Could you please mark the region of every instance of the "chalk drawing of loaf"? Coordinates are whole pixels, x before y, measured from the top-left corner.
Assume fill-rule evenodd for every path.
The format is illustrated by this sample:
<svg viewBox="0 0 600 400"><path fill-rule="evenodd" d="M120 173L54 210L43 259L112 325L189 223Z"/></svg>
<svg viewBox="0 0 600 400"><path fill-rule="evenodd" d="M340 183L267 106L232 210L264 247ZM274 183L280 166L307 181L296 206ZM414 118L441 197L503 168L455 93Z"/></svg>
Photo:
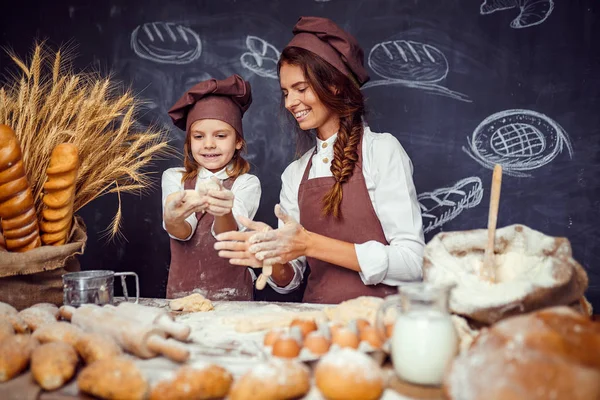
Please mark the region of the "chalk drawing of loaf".
<svg viewBox="0 0 600 400"><path fill-rule="evenodd" d="M515 29L519 29L534 26L540 24L545 21L554 9L554 0L484 0L480 7L480 11L481 15L486 15L498 11L510 9L518 7L520 11L519 15L511 22L510 26Z"/></svg>
<svg viewBox="0 0 600 400"><path fill-rule="evenodd" d="M249 51L242 54L240 60L242 66L262 77L278 79L277 72L277 63L279 59L280 53L275 47L259 37L249 35L246 39L246 46Z"/></svg>
<svg viewBox="0 0 600 400"><path fill-rule="evenodd" d="M418 195L418 199L421 209L423 221L423 228L425 234L435 229L456 218L463 210L475 207L480 204L483 196L483 189L481 180L477 177L469 177L459 181L452 186L438 189L431 192L426 192Z"/></svg>
<svg viewBox="0 0 600 400"><path fill-rule="evenodd" d="M130 43L133 50L139 57L159 63L168 64L187 64L199 58L202 53L202 43L198 34L189 28L175 23L165 22L153 22L146 23L135 28L132 33Z"/></svg>
<svg viewBox="0 0 600 400"><path fill-rule="evenodd" d="M573 150L568 135L560 125L544 114L529 110L515 109L498 112L488 117L477 126L468 142L468 147L463 147L463 151L480 164L486 168L493 169L495 164L502 164L504 174L519 177L532 177L527 171L539 168L549 163L566 148L571 159L573 155Z"/></svg>
<svg viewBox="0 0 600 400"><path fill-rule="evenodd" d="M442 51L431 45L407 40L395 40L380 43L374 46L371 50L368 57L368 65L375 73L383 79L368 82L362 87L365 89L376 86L398 84L407 87L425 90L431 93L448 97L465 102L471 102L467 95L450 90L438 84L445 79L449 71L448 61Z"/></svg>

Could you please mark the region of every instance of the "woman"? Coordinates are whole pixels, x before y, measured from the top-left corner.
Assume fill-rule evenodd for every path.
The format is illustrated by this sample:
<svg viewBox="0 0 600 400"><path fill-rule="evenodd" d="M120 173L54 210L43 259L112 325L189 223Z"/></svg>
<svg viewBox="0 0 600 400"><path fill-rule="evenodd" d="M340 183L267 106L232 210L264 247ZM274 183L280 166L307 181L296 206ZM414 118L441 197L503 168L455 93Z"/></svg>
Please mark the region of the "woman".
<svg viewBox="0 0 600 400"><path fill-rule="evenodd" d="M302 131L316 131L316 146L290 165L283 174L280 204L274 210L280 221L278 230L270 230L265 224L243 220L249 228L259 232L231 232L217 235L219 255L230 259L231 264L256 266L274 265L270 283L277 292L286 293L295 289L302 281L308 264L310 271L303 301L332 304L363 295L384 297L395 292L401 282L422 279L421 267L424 244L420 209L412 179L412 164L399 142L392 135L375 133L363 124L364 100L359 87L369 79L363 64L363 52L354 38L327 18L302 17L293 29L294 37L282 53L278 66L280 82L285 107L294 118Z"/></svg>
<svg viewBox="0 0 600 400"><path fill-rule="evenodd" d="M242 117L252 101L250 84L236 74L223 80L212 79L198 83L185 93L168 112L174 124L186 132L184 151L184 168L170 168L163 173L162 182L164 219L163 224L171 239L171 261L167 286L167 298L186 296L193 291L198 292L213 300L252 300L253 287L250 271L240 274L239 268L234 267L218 256L214 249L215 235L223 232L239 230L236 218L243 216L252 219L258 208L261 192L260 183L257 177L248 173L250 166L241 154L246 145L243 135Z"/></svg>

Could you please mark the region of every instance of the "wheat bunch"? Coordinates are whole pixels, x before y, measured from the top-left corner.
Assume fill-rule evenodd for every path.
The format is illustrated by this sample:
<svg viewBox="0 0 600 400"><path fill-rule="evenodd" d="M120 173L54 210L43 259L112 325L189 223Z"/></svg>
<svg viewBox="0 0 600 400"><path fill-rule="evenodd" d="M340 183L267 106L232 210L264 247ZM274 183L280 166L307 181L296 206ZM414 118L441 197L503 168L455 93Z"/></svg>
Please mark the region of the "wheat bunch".
<svg viewBox="0 0 600 400"><path fill-rule="evenodd" d="M52 150L57 144L69 142L78 146L81 165L77 179L74 212L95 199L107 193L143 192L150 184L149 174L146 170L152 160L172 153L172 149L166 143L164 133L151 127L140 129L136 118L142 104L130 90L123 90L109 77L104 78L94 73L74 72L70 62L72 57L66 56L64 51L50 52L42 42L36 45L29 62L23 61L13 53L8 53L18 68L18 74L11 74L11 79L0 87L0 123L8 125L14 129L20 141L28 179L34 196L37 211L39 216L43 206L42 198L47 168ZM118 233L122 215L120 205L109 229L111 237Z"/></svg>

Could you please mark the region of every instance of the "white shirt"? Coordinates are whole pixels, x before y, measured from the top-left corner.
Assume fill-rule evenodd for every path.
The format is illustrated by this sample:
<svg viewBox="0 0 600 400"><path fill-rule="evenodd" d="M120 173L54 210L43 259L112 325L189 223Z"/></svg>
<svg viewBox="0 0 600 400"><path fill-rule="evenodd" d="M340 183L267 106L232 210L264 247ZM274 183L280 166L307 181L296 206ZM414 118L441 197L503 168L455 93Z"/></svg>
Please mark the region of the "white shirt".
<svg viewBox="0 0 600 400"><path fill-rule="evenodd" d="M416 192L412 178L413 168L410 159L397 139L389 133L374 133L365 125L362 150L363 163L362 169L370 199L383 229L388 245L373 241L354 245L361 271L359 275L365 285L373 285L381 283L393 286L397 286L406 281L420 280L422 276L422 260L425 243L422 228L422 218ZM314 151L314 147L287 167L282 176L282 188L280 196L280 204L286 212L299 222L300 218L298 196L299 186L310 157ZM312 156L312 163L308 179L332 176L330 166L334 156L334 145L337 134L325 141L317 140L317 153ZM298 287L303 278L306 265L305 256L291 262L296 274L290 284L283 288L279 287L270 279L269 284L279 293L288 293ZM279 220L279 226L284 225Z"/></svg>
<svg viewBox="0 0 600 400"><path fill-rule="evenodd" d="M241 215L253 220L258 209L261 195L261 187L259 179L255 176L250 174L242 174L234 182L231 189L235 197L232 209L232 213L235 217ZM163 172L161 184L162 190L163 217L166 198L172 193L184 190L184 184L181 179L185 171L185 168L170 168ZM227 167L215 173L203 168L199 168L198 177L195 188L197 189L201 182L208 180L213 176L223 181L229 177L226 171ZM192 226L191 234L182 241L190 240L196 229L198 224L195 212L185 219ZM246 228L238 222L236 217L239 231ZM214 237L214 222L211 230ZM175 237L169 234L170 237L178 240L182 240ZM163 227L166 231L165 223L163 219Z"/></svg>

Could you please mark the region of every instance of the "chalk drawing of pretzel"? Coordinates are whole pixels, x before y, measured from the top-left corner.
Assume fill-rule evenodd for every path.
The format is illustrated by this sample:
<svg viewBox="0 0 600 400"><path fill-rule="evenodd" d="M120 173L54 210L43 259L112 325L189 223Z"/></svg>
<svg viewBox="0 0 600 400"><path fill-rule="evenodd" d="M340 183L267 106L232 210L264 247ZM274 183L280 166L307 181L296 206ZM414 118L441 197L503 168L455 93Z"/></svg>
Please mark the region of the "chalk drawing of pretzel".
<svg viewBox="0 0 600 400"><path fill-rule="evenodd" d="M454 219L466 209L475 207L480 204L483 197L483 187L480 178L476 177L468 177L457 182L453 186L437 189L431 192L422 193L418 195L418 199L421 209L423 221L423 232L427 233L437 228Z"/></svg>
<svg viewBox="0 0 600 400"><path fill-rule="evenodd" d="M280 53L275 47L259 37L249 35L246 39L246 46L249 51L242 54L240 60L242 66L262 77L278 79L277 72L277 63L279 59Z"/></svg>
<svg viewBox="0 0 600 400"><path fill-rule="evenodd" d="M481 15L486 15L498 11L510 9L518 7L520 11L519 15L510 23L511 28L518 29L534 26L540 24L546 20L554 9L554 0L485 0L480 7L480 11Z"/></svg>

